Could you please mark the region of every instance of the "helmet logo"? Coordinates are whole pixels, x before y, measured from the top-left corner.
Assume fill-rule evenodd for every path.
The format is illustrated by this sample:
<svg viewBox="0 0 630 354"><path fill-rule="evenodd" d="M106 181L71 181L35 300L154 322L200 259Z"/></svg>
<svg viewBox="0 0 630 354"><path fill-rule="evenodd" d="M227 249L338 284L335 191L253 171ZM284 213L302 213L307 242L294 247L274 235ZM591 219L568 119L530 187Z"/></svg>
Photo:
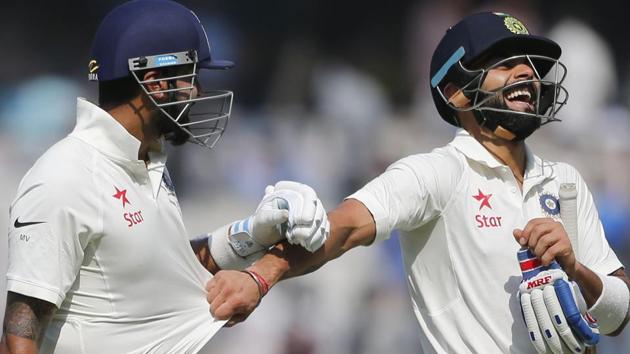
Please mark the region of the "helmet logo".
<svg viewBox="0 0 630 354"><path fill-rule="evenodd" d="M91 81L97 81L98 79L98 74L97 72L99 68L99 66L96 60L93 59L92 61L91 59L88 65L88 79Z"/></svg>
<svg viewBox="0 0 630 354"><path fill-rule="evenodd" d="M175 65L178 64L178 60L176 56L174 55L161 55L156 57L155 62L155 63L158 67L165 66Z"/></svg>
<svg viewBox="0 0 630 354"><path fill-rule="evenodd" d="M506 16L504 19L504 23L507 29L511 31L512 33L517 34L529 34L528 30L527 29L523 23L517 19L511 16Z"/></svg>

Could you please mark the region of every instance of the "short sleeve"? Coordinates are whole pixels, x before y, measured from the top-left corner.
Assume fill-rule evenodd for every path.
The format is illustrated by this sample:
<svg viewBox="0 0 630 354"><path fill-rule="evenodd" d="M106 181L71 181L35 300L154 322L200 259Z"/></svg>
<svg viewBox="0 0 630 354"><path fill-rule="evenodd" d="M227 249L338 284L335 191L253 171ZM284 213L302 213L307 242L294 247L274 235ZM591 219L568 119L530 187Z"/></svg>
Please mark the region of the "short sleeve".
<svg viewBox="0 0 630 354"><path fill-rule="evenodd" d="M65 180L58 178L38 178L36 171L31 170L23 180L18 190L17 196L10 208L10 216L7 282L7 290L47 301L59 307L63 301L67 292L74 282L83 261L84 250L99 227L98 222L97 197L84 193L91 188L81 186L87 182L80 179Z"/></svg>
<svg viewBox="0 0 630 354"><path fill-rule="evenodd" d="M405 231L410 231L423 225L434 218L439 217L447 204L461 177L463 169L462 165L456 157L444 151L435 151L428 154L414 155L400 160L391 165L385 172L345 199L355 199L363 203L373 216L376 226L376 240L383 240L388 238L393 230L398 229Z"/></svg>
<svg viewBox="0 0 630 354"><path fill-rule="evenodd" d="M595 272L602 274L609 274L623 266L607 241L602 224L591 193L583 179L577 171L573 169L578 195L577 204L578 202L578 253L577 257L578 261L585 265Z"/></svg>

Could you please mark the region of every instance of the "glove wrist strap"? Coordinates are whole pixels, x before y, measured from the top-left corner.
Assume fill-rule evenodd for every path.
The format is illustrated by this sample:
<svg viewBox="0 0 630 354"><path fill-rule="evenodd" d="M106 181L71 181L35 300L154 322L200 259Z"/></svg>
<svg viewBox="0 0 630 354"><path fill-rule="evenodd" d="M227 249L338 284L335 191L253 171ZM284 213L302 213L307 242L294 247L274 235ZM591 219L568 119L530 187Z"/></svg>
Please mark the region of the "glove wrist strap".
<svg viewBox="0 0 630 354"><path fill-rule="evenodd" d="M248 217L248 218L235 222L229 227L228 236L228 241L235 253L242 257L245 257L254 253L256 253L265 249L265 247L256 242L253 237L251 230L253 222L253 216Z"/></svg>

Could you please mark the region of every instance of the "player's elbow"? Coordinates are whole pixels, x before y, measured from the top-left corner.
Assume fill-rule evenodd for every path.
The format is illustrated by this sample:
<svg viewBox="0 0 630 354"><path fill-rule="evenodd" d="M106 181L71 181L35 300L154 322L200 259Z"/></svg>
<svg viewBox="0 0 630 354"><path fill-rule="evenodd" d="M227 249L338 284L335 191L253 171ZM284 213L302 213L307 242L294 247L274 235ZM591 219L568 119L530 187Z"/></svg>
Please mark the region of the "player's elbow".
<svg viewBox="0 0 630 354"><path fill-rule="evenodd" d="M334 250L335 258L355 247L364 245L368 245L372 243L375 237L376 231L376 227L372 216L365 206L358 201L350 199L343 202L339 207L328 214L331 229L330 236Z"/></svg>

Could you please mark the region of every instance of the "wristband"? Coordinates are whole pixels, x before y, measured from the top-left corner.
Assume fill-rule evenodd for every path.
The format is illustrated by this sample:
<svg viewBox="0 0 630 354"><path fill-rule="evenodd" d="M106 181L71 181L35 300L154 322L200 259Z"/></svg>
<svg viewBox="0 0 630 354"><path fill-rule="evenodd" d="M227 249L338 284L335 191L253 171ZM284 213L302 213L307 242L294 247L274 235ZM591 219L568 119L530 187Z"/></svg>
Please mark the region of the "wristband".
<svg viewBox="0 0 630 354"><path fill-rule="evenodd" d="M613 333L627 320L630 304L630 291L626 283L618 277L598 274L603 284L602 293L594 305L589 309L589 313L596 319L599 325L601 333L606 334Z"/></svg>

